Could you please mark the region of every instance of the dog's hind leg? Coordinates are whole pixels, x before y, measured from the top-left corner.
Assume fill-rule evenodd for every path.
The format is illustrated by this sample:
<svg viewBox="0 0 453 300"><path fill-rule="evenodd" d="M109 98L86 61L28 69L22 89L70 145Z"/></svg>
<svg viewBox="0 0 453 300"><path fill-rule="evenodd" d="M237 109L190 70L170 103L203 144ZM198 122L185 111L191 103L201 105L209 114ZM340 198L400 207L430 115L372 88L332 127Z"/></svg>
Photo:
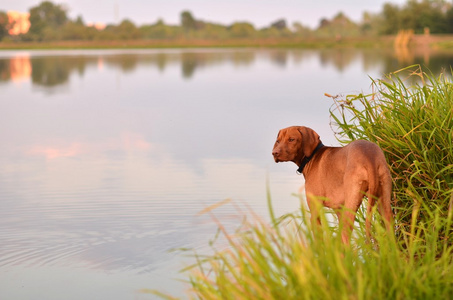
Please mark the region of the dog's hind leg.
<svg viewBox="0 0 453 300"><path fill-rule="evenodd" d="M392 231L393 229L393 215L391 207L392 182L390 173L387 169L380 177L380 192L378 204L379 213L380 213L384 220L387 230Z"/></svg>
<svg viewBox="0 0 453 300"><path fill-rule="evenodd" d="M356 213L362 202L364 195L363 191L366 190L366 180L364 180L365 176L361 176L359 172L350 172L346 173L351 175L346 175L344 179L345 185L345 200L343 210L339 216L339 221L342 226L342 240L344 244L349 244L350 240L350 236L353 230L355 218Z"/></svg>
<svg viewBox="0 0 453 300"><path fill-rule="evenodd" d="M350 237L353 229L353 226L355 218L355 213L350 209L346 207L345 207L341 210L337 211L337 215L339 220L339 222L341 229L341 236L343 244L348 245L349 245L350 241Z"/></svg>
<svg viewBox="0 0 453 300"><path fill-rule="evenodd" d="M368 202L367 205L366 219L365 223L366 235L368 241L371 241L371 228L372 212L374 205L375 207L376 201L376 197L370 193L367 193Z"/></svg>

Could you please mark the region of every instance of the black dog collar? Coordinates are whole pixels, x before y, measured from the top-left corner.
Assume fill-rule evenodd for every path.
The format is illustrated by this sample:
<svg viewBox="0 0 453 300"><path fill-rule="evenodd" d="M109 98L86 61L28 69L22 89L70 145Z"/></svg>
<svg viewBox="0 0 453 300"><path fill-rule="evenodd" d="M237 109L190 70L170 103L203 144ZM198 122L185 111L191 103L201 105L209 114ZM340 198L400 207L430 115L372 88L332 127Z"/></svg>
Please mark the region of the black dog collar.
<svg viewBox="0 0 453 300"><path fill-rule="evenodd" d="M311 156L307 157L304 157L301 164L297 170L297 172L299 175L302 174L304 168L317 152L320 149L324 146L322 142L319 142L319 143L312 153Z"/></svg>

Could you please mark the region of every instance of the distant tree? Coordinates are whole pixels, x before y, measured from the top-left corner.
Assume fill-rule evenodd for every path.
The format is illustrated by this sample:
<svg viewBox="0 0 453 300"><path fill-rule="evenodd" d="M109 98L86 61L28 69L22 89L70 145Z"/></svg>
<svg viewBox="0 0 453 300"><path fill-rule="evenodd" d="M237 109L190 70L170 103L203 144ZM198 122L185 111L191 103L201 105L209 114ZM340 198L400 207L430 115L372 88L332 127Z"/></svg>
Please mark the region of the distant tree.
<svg viewBox="0 0 453 300"><path fill-rule="evenodd" d="M285 37L289 37L293 36L293 32L287 28L286 20L282 19L280 19L276 21L272 23L271 23L269 27L262 28L258 33L258 36L262 38L274 38Z"/></svg>
<svg viewBox="0 0 453 300"><path fill-rule="evenodd" d="M191 12L187 11L183 11L181 14L181 24L182 26L186 31L195 30L197 29L197 22L193 16L192 16Z"/></svg>
<svg viewBox="0 0 453 300"><path fill-rule="evenodd" d="M155 26L165 26L164 20L162 19L158 19L156 23L155 22Z"/></svg>
<svg viewBox="0 0 453 300"><path fill-rule="evenodd" d="M356 36L360 35L360 27L355 23L348 18L343 12L339 12L338 14L334 16L331 20L323 19L320 22L320 24L316 32L318 36L339 38L347 36Z"/></svg>
<svg viewBox="0 0 453 300"><path fill-rule="evenodd" d="M406 26L412 29L418 33L422 33L425 28L429 28L432 33L442 33L446 32L447 28L446 19L446 15L444 12L445 2L437 0L424 0L419 2L409 1L404 10L406 14L411 16L410 23Z"/></svg>
<svg viewBox="0 0 453 300"><path fill-rule="evenodd" d="M322 18L320 21L318 28L319 29L320 29L330 26L331 22L327 19L326 18Z"/></svg>
<svg viewBox="0 0 453 300"><path fill-rule="evenodd" d="M261 38L275 38L286 37L290 37L294 34L287 28L286 28L282 30L278 29L275 27L266 27L268 28L263 28L258 31L258 35L257 36Z"/></svg>
<svg viewBox="0 0 453 300"><path fill-rule="evenodd" d="M271 27L275 28L279 30L283 30L287 28L286 20L282 19L280 19L271 24Z"/></svg>
<svg viewBox="0 0 453 300"><path fill-rule="evenodd" d="M9 30L11 26L10 22L9 24L9 19L6 12L2 11L0 11L0 41L5 37L9 35Z"/></svg>
<svg viewBox="0 0 453 300"><path fill-rule="evenodd" d="M452 33L453 33L453 6L452 6L447 10L446 15L446 22L447 32Z"/></svg>
<svg viewBox="0 0 453 300"><path fill-rule="evenodd" d="M393 4L387 3L385 3L383 7L382 16L382 21L379 29L379 33L384 34L394 34L398 32L401 28L400 22L400 10L398 6Z"/></svg>
<svg viewBox="0 0 453 300"><path fill-rule="evenodd" d="M360 25L360 30L362 35L377 35L378 33L380 23L381 25L382 20L382 16L379 14L370 13L365 11L362 16L362 21Z"/></svg>
<svg viewBox="0 0 453 300"><path fill-rule="evenodd" d="M139 29L137 28L133 22L127 19L125 19L117 26L110 26L106 29L114 34L115 38L123 40L133 39L137 39L141 38L141 33Z"/></svg>
<svg viewBox="0 0 453 300"><path fill-rule="evenodd" d="M348 29L348 27L355 26L357 25L347 17L343 12L339 12L337 15L335 15L331 21L331 25L332 25L337 29L341 31L345 29Z"/></svg>
<svg viewBox="0 0 453 300"><path fill-rule="evenodd" d="M32 36L32 39L43 40L49 39L53 39L57 38L58 34L58 29L64 25L68 20L66 9L60 5L56 5L49 1L44 1L38 6L30 8L30 15L29 19L30 23L30 28L28 34Z"/></svg>
<svg viewBox="0 0 453 300"><path fill-rule="evenodd" d="M303 37L307 37L312 35L312 30L308 27L303 25L299 22L294 22L293 25L294 33L298 36Z"/></svg>
<svg viewBox="0 0 453 300"><path fill-rule="evenodd" d="M208 22L197 21L197 31L195 31L195 37L206 39L218 39L227 38L230 36L230 32L228 31L228 27L223 25L214 23Z"/></svg>
<svg viewBox="0 0 453 300"><path fill-rule="evenodd" d="M150 39L174 39L180 37L182 34L182 28L179 26L173 26L165 24L163 20L159 19L155 24L148 25L144 25L139 28L143 38Z"/></svg>
<svg viewBox="0 0 453 300"><path fill-rule="evenodd" d="M408 0L408 2L402 7L388 3L384 4L382 14L381 12L382 19L379 30L380 34L396 34L399 30L406 29L411 29L418 33L423 33L425 28L429 28L431 33L442 33L451 32L449 28L448 13L452 6L452 4L442 0L423 0L419 1L413 0Z"/></svg>
<svg viewBox="0 0 453 300"><path fill-rule="evenodd" d="M101 40L113 40L117 39L115 32L117 26L116 25L108 24L103 30L97 33L95 38Z"/></svg>
<svg viewBox="0 0 453 300"><path fill-rule="evenodd" d="M407 4L400 9L398 17L399 19L399 29L415 29L417 26L419 15L412 15L415 13L419 13L418 7L419 8L418 2L414 0L415 1L408 1Z"/></svg>
<svg viewBox="0 0 453 300"><path fill-rule="evenodd" d="M84 23L83 18L81 15L79 15L74 22L75 24L80 25L85 25L85 21Z"/></svg>
<svg viewBox="0 0 453 300"><path fill-rule="evenodd" d="M93 27L89 27L82 24L77 20L74 22L68 22L61 28L60 33L60 38L63 40L92 40L96 38L98 34L98 30Z"/></svg>
<svg viewBox="0 0 453 300"><path fill-rule="evenodd" d="M243 22L236 22L231 25L229 29L231 36L237 38L247 38L252 37L256 34L256 30L252 24L251 23Z"/></svg>

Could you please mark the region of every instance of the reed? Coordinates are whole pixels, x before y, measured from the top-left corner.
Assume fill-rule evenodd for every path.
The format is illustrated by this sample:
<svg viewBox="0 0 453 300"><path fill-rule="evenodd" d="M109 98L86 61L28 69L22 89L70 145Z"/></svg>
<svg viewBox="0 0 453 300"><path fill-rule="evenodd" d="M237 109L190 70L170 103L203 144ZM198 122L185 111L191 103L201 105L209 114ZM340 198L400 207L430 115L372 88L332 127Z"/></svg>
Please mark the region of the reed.
<svg viewBox="0 0 453 300"><path fill-rule="evenodd" d="M414 223L415 236L408 232L403 233L410 242L403 246L397 239L389 237L385 229L377 219L374 223L374 243L367 243L364 228L360 224L353 239L352 246L346 248L341 241L340 228L329 225L328 218L323 214L322 230L312 230L309 215L303 207L300 212L289 214L269 223L255 217L246 219L238 231L229 232L219 223L221 238L228 243L218 248L213 244L213 254L205 256L195 255L196 263L183 271L189 272L188 281L191 287L187 292L188 299L374 299L448 299L453 293L453 274L452 247L445 242L440 256L436 255L438 251L439 228L445 228L445 221L437 212L434 216L435 229ZM166 299L177 299L172 296L153 291L154 294ZM358 223L364 225L363 212L358 214Z"/></svg>
<svg viewBox="0 0 453 300"><path fill-rule="evenodd" d="M273 212L270 192L267 193L271 223L253 216L246 218L237 231L230 232L219 222L219 234L224 243L220 248L213 245L212 255L195 255L195 263L184 270L188 275L189 290L187 296L191 299L423 299L450 299L453 292L452 202L453 134L453 85L447 76L432 77L422 72L418 69L409 68L390 75L383 80L373 80L375 91L369 95L349 95L344 99L333 97L335 101L331 116L338 127L338 136L343 143L362 138L377 142L386 154L394 180L393 195L396 220L395 230L396 236L389 235L382 223L378 214L374 214L372 242L367 241L364 228L365 209L363 205L357 216L355 229L350 247L341 244L341 225L333 225L328 215L322 214L322 226L320 230L311 227L308 213L302 204L300 211L277 218ZM153 290L155 295L168 299L175 298ZM204 213L213 213L209 207ZM408 77L400 78L409 71Z"/></svg>
<svg viewBox="0 0 453 300"><path fill-rule="evenodd" d="M358 139L365 139L375 142L383 149L390 167L393 179L393 206L397 221L397 235L404 231L414 233L412 223L428 225L434 221L433 214L437 211L440 216L446 218L452 216L453 204L453 84L450 77L444 73L437 77L423 72L419 66L412 66L390 74L382 80L372 80L374 92L369 95L349 95L342 99L333 96L334 104L331 115L338 130L339 141L346 143ZM450 232L444 231L441 238L453 241Z"/></svg>

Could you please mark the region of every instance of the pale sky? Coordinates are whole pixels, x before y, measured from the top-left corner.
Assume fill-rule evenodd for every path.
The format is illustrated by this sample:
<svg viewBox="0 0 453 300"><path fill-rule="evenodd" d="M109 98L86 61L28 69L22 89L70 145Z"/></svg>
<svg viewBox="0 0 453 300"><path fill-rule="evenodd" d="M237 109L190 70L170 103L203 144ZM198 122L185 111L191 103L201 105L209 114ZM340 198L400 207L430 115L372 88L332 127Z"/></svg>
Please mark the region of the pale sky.
<svg viewBox="0 0 453 300"><path fill-rule="evenodd" d="M259 28L266 26L279 19L284 18L289 25L296 21L313 28L318 26L320 19L324 17L331 18L341 11L355 21L360 21L364 11L375 12L380 12L384 3L388 2L400 5L405 4L407 0L91 0L53 0L54 4L64 4L68 9L69 17L74 18L81 14L85 22L116 23L126 18L138 25L155 23L161 17L166 23L180 24L179 17L183 10L190 10L196 19L229 25L236 21L249 21ZM42 0L0 0L0 10L6 11L13 10L24 12L28 12L30 8L40 4Z"/></svg>

